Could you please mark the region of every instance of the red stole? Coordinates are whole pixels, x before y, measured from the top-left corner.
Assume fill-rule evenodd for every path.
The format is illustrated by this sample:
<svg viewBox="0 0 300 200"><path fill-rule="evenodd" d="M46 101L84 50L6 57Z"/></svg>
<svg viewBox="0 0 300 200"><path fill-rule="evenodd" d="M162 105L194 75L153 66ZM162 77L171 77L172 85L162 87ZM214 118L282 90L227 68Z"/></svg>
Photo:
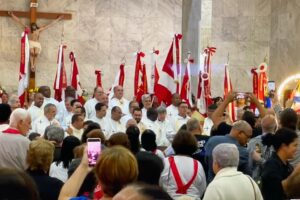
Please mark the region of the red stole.
<svg viewBox="0 0 300 200"><path fill-rule="evenodd" d="M9 128L5 130L4 129L3 133L10 134L21 134L21 132L19 130L11 128Z"/></svg>
<svg viewBox="0 0 300 200"><path fill-rule="evenodd" d="M198 161L194 160L194 173L191 179L185 184L183 184L183 183L180 176L179 172L175 163L174 157L172 156L168 158L170 165L171 170L173 174L177 187L177 189L176 193L179 194L187 194L187 190L188 190L194 181L197 175L198 171Z"/></svg>

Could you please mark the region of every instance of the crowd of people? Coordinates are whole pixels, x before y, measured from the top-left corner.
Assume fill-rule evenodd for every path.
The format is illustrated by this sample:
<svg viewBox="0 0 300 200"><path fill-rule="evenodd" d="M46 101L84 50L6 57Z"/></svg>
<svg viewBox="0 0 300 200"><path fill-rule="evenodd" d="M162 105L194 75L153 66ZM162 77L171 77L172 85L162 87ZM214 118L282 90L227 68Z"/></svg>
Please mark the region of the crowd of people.
<svg viewBox="0 0 300 200"><path fill-rule="evenodd" d="M94 88L93 97L85 102L76 99L76 91L71 87L66 87L64 100L60 102L51 97L51 89L47 86L41 86L28 103L26 109L21 107L17 95L4 93L1 98L0 115L0 199L49 200L89 199L140 200L164 199L245 200L279 200L300 198L300 147L299 143L300 117L293 109L281 107L276 96L272 94L272 108L265 108L252 93L248 93L240 100L234 92L229 93L225 99L219 97L213 98L213 103L208 106L206 115L202 115L196 106L182 100L179 94L173 93L172 104L168 106L158 103L154 95L144 94L140 102L125 99L122 86L113 87L111 98L101 87ZM92 138L98 138L101 151L95 166L89 164L87 142ZM236 108L236 119L232 120L226 109L230 103L234 103Z"/></svg>

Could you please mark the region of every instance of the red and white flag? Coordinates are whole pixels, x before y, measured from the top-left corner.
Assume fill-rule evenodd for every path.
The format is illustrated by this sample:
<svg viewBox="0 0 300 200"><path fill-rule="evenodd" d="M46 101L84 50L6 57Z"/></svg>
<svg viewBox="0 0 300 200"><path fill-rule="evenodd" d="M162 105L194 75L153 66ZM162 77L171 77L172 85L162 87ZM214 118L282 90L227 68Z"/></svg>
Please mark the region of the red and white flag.
<svg viewBox="0 0 300 200"><path fill-rule="evenodd" d="M73 52L70 52L69 57L72 64L71 71L71 85L76 91L76 97L81 103L83 105L85 101L84 100L82 96L83 91L82 90L79 77L79 72L75 56Z"/></svg>
<svg viewBox="0 0 300 200"><path fill-rule="evenodd" d="M57 101L61 101L64 100L64 91L67 86L66 69L65 71L64 60L64 50L66 47L66 46L61 44L59 47L57 63L57 68L56 75L55 79L54 84L55 95L54 96Z"/></svg>
<svg viewBox="0 0 300 200"><path fill-rule="evenodd" d="M124 87L125 73L124 69L125 65L125 63L122 63L119 68L119 70L115 78L114 82L109 90L109 99L112 99L114 94L112 91L114 88L114 87L119 85L123 87Z"/></svg>
<svg viewBox="0 0 300 200"><path fill-rule="evenodd" d="M167 106L171 104L172 94L175 93L179 93L180 88L181 84L181 74L180 53L180 47L179 43L182 38L182 34L175 34L164 64L162 68L162 72L159 79L157 86L156 95L158 99L159 102L164 102Z"/></svg>
<svg viewBox="0 0 300 200"><path fill-rule="evenodd" d="M266 102L265 101L265 97L268 96L268 90L267 85L268 83L267 70L268 67L266 63L261 63L258 69L259 69L259 73L258 80L259 84L258 85L258 100L262 103Z"/></svg>
<svg viewBox="0 0 300 200"><path fill-rule="evenodd" d="M100 70L95 70L96 78L96 86L97 86L102 88L102 71Z"/></svg>
<svg viewBox="0 0 300 200"><path fill-rule="evenodd" d="M208 83L204 84L204 89L205 97L207 105L205 106L210 106L208 105L212 104L211 93L211 60L213 55L216 51L216 48L214 47L207 47L204 51L205 55L204 60L204 72L207 73L208 77L207 82Z"/></svg>
<svg viewBox="0 0 300 200"><path fill-rule="evenodd" d="M153 52L151 52L151 78L149 88L149 93L152 94L156 94L156 90L159 78L159 75L156 63L156 59L159 53L159 50L153 50Z"/></svg>
<svg viewBox="0 0 300 200"><path fill-rule="evenodd" d="M21 107L23 107L25 102L25 92L28 86L29 76L29 64L30 50L28 38L29 29L27 28L24 29L26 30L22 33L21 40L21 53L20 66L19 77L18 96L20 101Z"/></svg>
<svg viewBox="0 0 300 200"><path fill-rule="evenodd" d="M148 92L148 87L146 71L146 67L144 63L142 62L142 58L146 55L142 52L138 52L137 55L135 71L134 86L134 94L138 102L141 101L141 98L143 94L147 94Z"/></svg>
<svg viewBox="0 0 300 200"><path fill-rule="evenodd" d="M228 94L229 93L233 91L232 86L230 75L228 69L228 64L226 64L225 67L224 85L224 100ZM235 113L235 109L234 104L232 101L230 104L229 102L228 109L228 113L233 123L234 122L236 121L235 115L236 117Z"/></svg>
<svg viewBox="0 0 300 200"><path fill-rule="evenodd" d="M189 105L189 106L193 106L192 100L191 83L191 73L190 64L194 62L193 59L190 58L190 54L188 54L187 63L184 76L183 78L181 91L180 94L181 98L186 101Z"/></svg>

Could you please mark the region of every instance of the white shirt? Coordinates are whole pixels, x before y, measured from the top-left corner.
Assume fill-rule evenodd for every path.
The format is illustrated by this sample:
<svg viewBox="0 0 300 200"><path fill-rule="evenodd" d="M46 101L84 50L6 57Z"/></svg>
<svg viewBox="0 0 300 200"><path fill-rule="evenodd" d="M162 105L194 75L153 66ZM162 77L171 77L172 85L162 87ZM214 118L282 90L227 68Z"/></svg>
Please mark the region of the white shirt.
<svg viewBox="0 0 300 200"><path fill-rule="evenodd" d="M133 118L132 114L127 114L123 116L122 115L121 122L122 123L126 125L129 120L132 119L133 119Z"/></svg>
<svg viewBox="0 0 300 200"><path fill-rule="evenodd" d="M184 117L177 115L178 116L174 116L172 121L171 119L170 122L170 123L173 129L173 134L176 134L178 131L182 126L183 125L187 123L187 121L191 118L188 116Z"/></svg>
<svg viewBox="0 0 300 200"><path fill-rule="evenodd" d="M71 124L72 118L74 114L75 113L70 112L66 117L65 116L61 125L61 126L65 131Z"/></svg>
<svg viewBox="0 0 300 200"><path fill-rule="evenodd" d="M103 133L105 134L103 135L106 135L108 130L109 118L106 117L106 116L102 118L99 118L95 116L89 120L93 120L92 121L99 124Z"/></svg>
<svg viewBox="0 0 300 200"><path fill-rule="evenodd" d="M158 127L158 132L156 134L156 140L157 146L169 146L170 144L169 140L168 139L168 138L171 134L172 136L173 130L171 126L169 121L168 120L162 121L156 120L156 123Z"/></svg>
<svg viewBox="0 0 300 200"><path fill-rule="evenodd" d="M125 134L126 129L125 125L120 122L121 121L116 121L110 118L109 120L108 118L108 123L107 130L105 135L106 139L109 139L111 135L112 135L118 132L124 132Z"/></svg>
<svg viewBox="0 0 300 200"><path fill-rule="evenodd" d="M90 99L84 104L84 106L86 113L86 118L89 119L94 118L92 117L96 116L96 114L95 105L99 102L94 98Z"/></svg>
<svg viewBox="0 0 300 200"><path fill-rule="evenodd" d="M146 120L147 118L147 110L144 108L140 109L142 110L142 120Z"/></svg>
<svg viewBox="0 0 300 200"><path fill-rule="evenodd" d="M166 108L167 114L167 116L168 120L172 120L173 118L174 117L178 115L178 107L177 107L172 104L170 105Z"/></svg>
<svg viewBox="0 0 300 200"><path fill-rule="evenodd" d="M115 106L117 106L121 108L123 114L127 114L131 113L129 111L129 101L124 98L120 99L122 100L116 98L112 98L109 103L109 106L107 106L111 109Z"/></svg>
<svg viewBox="0 0 300 200"><path fill-rule="evenodd" d="M68 179L68 168L64 168L63 166L63 162L60 162L57 167L56 162L53 162L50 167L49 174L50 177L53 177L58 179L62 181L62 182L66 182Z"/></svg>
<svg viewBox="0 0 300 200"><path fill-rule="evenodd" d="M70 127L72 130L72 135L76 137L81 141L81 138L84 130L82 129L76 129L71 123Z"/></svg>
<svg viewBox="0 0 300 200"><path fill-rule="evenodd" d="M204 121L203 128L203 135L211 136L210 135L211 129L213 126L213 121L208 117L206 117Z"/></svg>
<svg viewBox="0 0 300 200"><path fill-rule="evenodd" d="M178 194L176 193L177 189L177 185L174 178L172 171L170 168L170 166L168 158L164 158L164 169L161 175L159 183L160 181L160 185L174 200L178 197L182 196L182 194ZM191 158L186 156L182 156L176 155L178 156L174 156L174 160L181 178L182 182L185 184L191 179L194 173L194 159ZM200 200L200 198L203 194L205 190L206 186L206 179L204 171L202 166L200 162L198 160L198 168L197 175L193 183L187 191L186 195L192 197L197 200Z"/></svg>
<svg viewBox="0 0 300 200"><path fill-rule="evenodd" d="M241 200L239 199L248 200L263 200L260 190L254 180L248 176L243 174L242 172L237 171L237 169L233 167L227 167L229 168L224 168L219 171L213 180L208 186L205 193L203 200L210 200L214 199L225 200Z"/></svg>
<svg viewBox="0 0 300 200"><path fill-rule="evenodd" d="M33 122L38 118L42 116L43 116L44 113L42 108L40 106L40 108L38 107L33 104L29 107L28 111L31 117L32 125L33 127Z"/></svg>
<svg viewBox="0 0 300 200"><path fill-rule="evenodd" d="M41 106L42 110L45 106L46 105L50 103L55 105L57 107L59 103L57 100L51 97L49 98L44 97L43 105Z"/></svg>
<svg viewBox="0 0 300 200"><path fill-rule="evenodd" d="M43 136L46 128L50 125L54 125L53 124L60 126L59 122L55 119L54 119L51 121L49 121L44 115L40 117L35 120L32 127L32 131L30 132L36 132L40 134L42 135L40 136Z"/></svg>

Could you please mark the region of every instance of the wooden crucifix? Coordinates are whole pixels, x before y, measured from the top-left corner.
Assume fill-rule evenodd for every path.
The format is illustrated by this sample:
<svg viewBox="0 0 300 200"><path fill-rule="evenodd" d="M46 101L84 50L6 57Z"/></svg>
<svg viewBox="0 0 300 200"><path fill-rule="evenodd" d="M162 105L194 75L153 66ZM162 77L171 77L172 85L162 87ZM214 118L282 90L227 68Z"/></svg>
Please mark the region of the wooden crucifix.
<svg viewBox="0 0 300 200"><path fill-rule="evenodd" d="M37 12L38 3L37 0L30 0L30 10L29 12L17 11L10 11L0 10L0 16L9 16L11 17L25 28L26 26L21 21L18 17L21 17L30 18L30 23L31 33L29 37L30 47L30 64L31 68L29 84L29 89L34 89L35 87L35 66L36 68L35 61L36 57L40 54L41 50L41 46L38 40L39 40L39 36L40 32L48 28L56 22L62 19L66 20L70 20L72 19L72 15L71 14L63 13L55 13ZM53 22L47 25L39 27L37 26L36 21L37 18L50 19L55 19Z"/></svg>

